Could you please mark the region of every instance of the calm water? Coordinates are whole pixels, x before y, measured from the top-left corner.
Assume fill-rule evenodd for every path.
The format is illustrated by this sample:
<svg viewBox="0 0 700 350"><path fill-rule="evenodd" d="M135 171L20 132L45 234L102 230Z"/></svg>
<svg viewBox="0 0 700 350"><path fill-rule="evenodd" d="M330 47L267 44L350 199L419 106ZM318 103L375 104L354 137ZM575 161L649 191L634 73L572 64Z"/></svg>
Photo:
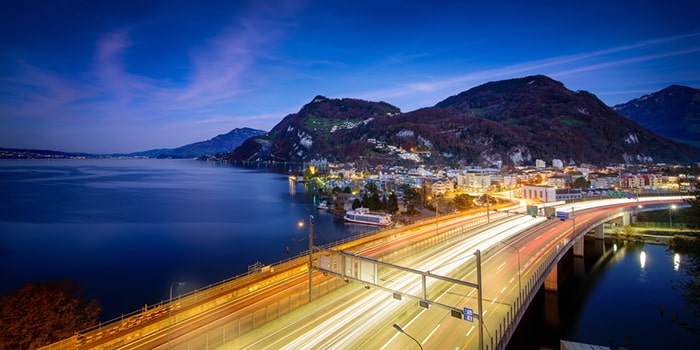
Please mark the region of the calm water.
<svg viewBox="0 0 700 350"><path fill-rule="evenodd" d="M665 246L619 241L591 241L586 242L586 259L575 258L570 254L564 258L559 267L560 293L556 294L540 292L530 308L508 349L534 349L543 348L558 349L560 339L613 347L622 346L632 349L698 349L698 338L680 325L678 321L693 322L687 313L686 304L679 291L673 288L677 281L687 279L683 256L677 256ZM662 305L664 313L659 312Z"/></svg>
<svg viewBox="0 0 700 350"><path fill-rule="evenodd" d="M315 245L341 239L373 228L346 225L333 215L315 210L312 196L304 192L303 184L295 184L292 192L287 175L261 169L253 170L190 160L89 159L82 160L0 160L0 281L0 293L6 293L30 281L68 278L86 286L86 294L98 298L103 306L103 319L109 319L168 298L170 283L183 280L187 283L176 289L174 294L187 292L247 271L248 266L258 261L268 264L285 259L288 246L293 257L308 248L308 225L301 228L296 224L314 214Z"/></svg>

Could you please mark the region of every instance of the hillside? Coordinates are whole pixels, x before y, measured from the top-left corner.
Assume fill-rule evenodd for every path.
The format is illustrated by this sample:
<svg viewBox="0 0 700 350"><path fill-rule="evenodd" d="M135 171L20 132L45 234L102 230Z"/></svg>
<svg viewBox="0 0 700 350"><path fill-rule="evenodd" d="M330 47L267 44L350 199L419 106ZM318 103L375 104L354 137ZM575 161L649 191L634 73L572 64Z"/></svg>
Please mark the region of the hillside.
<svg viewBox="0 0 700 350"><path fill-rule="evenodd" d="M248 160L307 161L318 159L340 162L365 162L387 164L422 162L440 164L477 164L489 166L512 166L533 164L535 159L542 159L548 162L555 158L565 162L602 164L623 163L687 162L698 158L698 150L658 136L632 121L618 114L590 93L567 90L563 84L544 76L532 76L523 78L487 83L450 97L433 106L406 113L389 104L351 99L330 99L318 96L296 113L287 116L265 136L249 139L231 154L229 159L235 161Z"/></svg>
<svg viewBox="0 0 700 350"><path fill-rule="evenodd" d="M236 128L225 134L221 134L209 140L194 143L171 149L157 149L133 153L128 156L143 156L155 158L195 158L209 156L217 154L230 152L242 144L247 139L251 137L261 135L265 131L248 128Z"/></svg>
<svg viewBox="0 0 700 350"><path fill-rule="evenodd" d="M678 142L700 147L700 90L684 86L673 85L661 90L613 107L615 111L642 125L657 134L671 139Z"/></svg>

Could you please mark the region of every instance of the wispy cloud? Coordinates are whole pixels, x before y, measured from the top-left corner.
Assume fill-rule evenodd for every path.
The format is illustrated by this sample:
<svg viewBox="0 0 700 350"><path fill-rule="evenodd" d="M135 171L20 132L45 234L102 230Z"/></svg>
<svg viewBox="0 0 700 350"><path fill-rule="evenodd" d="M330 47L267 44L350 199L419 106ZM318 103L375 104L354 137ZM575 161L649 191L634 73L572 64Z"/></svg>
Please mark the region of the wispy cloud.
<svg viewBox="0 0 700 350"><path fill-rule="evenodd" d="M435 103L449 94L455 93L489 81L513 78L530 74L545 74L558 78L620 66L695 53L700 51L700 47L695 46L681 49L674 49L652 54L635 54L635 52L651 48L675 43L699 37L699 32L675 36L648 40L609 48L576 54L552 57L540 60L519 63L491 69L481 70L472 73L440 78L431 77L430 81L419 81L407 82L392 88L373 90L356 93L363 98L374 100L387 100L406 101L411 109Z"/></svg>

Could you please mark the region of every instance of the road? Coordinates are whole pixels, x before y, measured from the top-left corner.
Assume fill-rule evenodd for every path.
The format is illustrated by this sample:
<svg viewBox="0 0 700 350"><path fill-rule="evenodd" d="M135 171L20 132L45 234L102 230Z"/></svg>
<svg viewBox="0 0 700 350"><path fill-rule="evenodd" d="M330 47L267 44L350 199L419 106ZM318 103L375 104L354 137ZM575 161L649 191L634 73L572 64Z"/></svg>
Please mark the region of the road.
<svg viewBox="0 0 700 350"><path fill-rule="evenodd" d="M233 300L184 322L174 322L172 327L156 331L123 347L133 349L188 349L227 344L221 348L240 349L359 348L385 349L418 347L415 341L391 327L395 322L427 348L478 348L478 323L471 323L451 317L448 311L440 307L420 308L414 299L394 300L391 293L377 288L366 289L361 283L345 283L341 279L315 272L314 287L324 283L329 294L303 306L308 286L308 273L293 275L246 297ZM487 226L483 225L484 218L457 217L435 223L441 232L454 231L460 234L437 244L428 238L435 234L437 227L428 225L407 235L398 234L379 245L361 245L352 252L395 264L476 283L474 250L482 250L484 338L490 349L491 338L497 339L503 334L504 320L512 317L519 290L525 289L543 257L542 253L571 233L572 222L529 217L525 215L499 213L500 221ZM477 309L476 289L432 279L428 284L429 298L442 304ZM396 269L380 268L379 274L382 286L420 297L421 291L420 281ZM597 209L583 211L586 204L576 205L576 225L582 225L605 212ZM288 309L299 308L286 314L280 307L283 303ZM629 206L631 201L605 201ZM260 326L268 318L280 318Z"/></svg>
<svg viewBox="0 0 700 350"><path fill-rule="evenodd" d="M228 344L226 348L259 349L342 348L385 349L418 347L412 339L396 331L392 326L396 322L427 349L478 349L478 324L454 318L444 309L433 307L425 310L412 300L395 301L391 293L375 288L367 290L361 283L350 283L330 297L317 301L313 310L300 311L293 318L294 322L269 324ZM503 334L505 326L504 320L513 316L513 305L519 293L534 276L546 255L564 240L571 237L574 222L517 216L484 230L477 230L457 241L437 245L420 253L391 262L400 265L472 282L476 280L473 253L477 248L487 253L482 255L484 336L487 349ZM436 301L448 305L468 307L477 310L475 289L460 285L448 285L444 282L432 281L428 291ZM391 288L418 293L419 289L416 279L391 269L379 270L380 278ZM581 207L576 210L576 224L580 227L607 216L610 211L636 204L622 201L622 204L602 209L597 208L585 210ZM379 250L375 248L367 252L379 255Z"/></svg>

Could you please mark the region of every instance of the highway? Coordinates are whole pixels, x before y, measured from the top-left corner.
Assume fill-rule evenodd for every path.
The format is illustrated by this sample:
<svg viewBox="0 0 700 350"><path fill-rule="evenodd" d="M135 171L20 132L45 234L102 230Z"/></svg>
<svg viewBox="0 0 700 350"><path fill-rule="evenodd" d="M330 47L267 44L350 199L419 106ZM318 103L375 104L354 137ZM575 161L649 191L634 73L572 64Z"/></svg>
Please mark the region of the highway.
<svg viewBox="0 0 700 350"><path fill-rule="evenodd" d="M412 299L394 300L390 292L374 288L367 289L359 282L348 284L328 296L316 301L309 307L300 309L285 317L285 322L272 322L227 344L224 348L271 349L328 348L348 348L385 349L418 347L413 340L391 327L395 322L427 348L478 348L477 324L451 317L447 310L435 307L423 309ZM503 334L503 320L512 315L514 303L525 281L530 280L547 252L571 235L572 221L549 220L521 215L514 215L482 230L475 230L457 240L435 245L419 253L394 259L391 263L475 283L474 251L478 249L486 253L482 257L484 319L485 323L484 340L487 348L492 348L491 339ZM475 289L460 285L448 285L444 282L431 281L428 289L433 299L443 304L477 309ZM380 269L379 274L385 287L405 291L409 294L419 294L420 287L416 278L392 269ZM582 226L607 215L618 207L637 205L627 200L605 202L606 204L619 203L616 207L585 210L583 205L576 209L576 224ZM369 256L381 256L388 250L401 245L401 239L359 253ZM445 223L441 230L460 223Z"/></svg>
<svg viewBox="0 0 700 350"><path fill-rule="evenodd" d="M314 271L314 302L308 305L308 271L302 263L285 275L260 286L250 285L255 292L242 296L212 297L190 306L172 305L172 327L163 317L143 324L126 335L117 334L89 345L107 349L191 349L210 348L233 349L311 349L324 348L371 349L418 348L418 344L408 336L397 331L392 324L398 324L425 348L478 349L479 323L455 318L444 308L433 305L427 309L419 307L415 298L406 297L396 301L389 291L355 282L347 283L340 278ZM474 251L482 251L483 335L485 348L491 349L502 336L506 325L522 302L519 291L537 287L532 282L547 254L571 237L573 221L549 220L524 214L524 207L491 213L491 223L486 225L484 215L475 217L453 216L425 225L392 230L383 239L339 246L335 248L403 267L476 284L476 265ZM478 311L476 288L432 278L426 283L428 300L459 309L466 307ZM399 269L381 265L378 269L378 284L383 288L400 291L405 296L423 297L420 277ZM575 211L575 226L582 227L620 208L638 203L622 199L567 205L557 210ZM441 240L434 239L439 228ZM113 342L114 337L121 337L120 342Z"/></svg>

